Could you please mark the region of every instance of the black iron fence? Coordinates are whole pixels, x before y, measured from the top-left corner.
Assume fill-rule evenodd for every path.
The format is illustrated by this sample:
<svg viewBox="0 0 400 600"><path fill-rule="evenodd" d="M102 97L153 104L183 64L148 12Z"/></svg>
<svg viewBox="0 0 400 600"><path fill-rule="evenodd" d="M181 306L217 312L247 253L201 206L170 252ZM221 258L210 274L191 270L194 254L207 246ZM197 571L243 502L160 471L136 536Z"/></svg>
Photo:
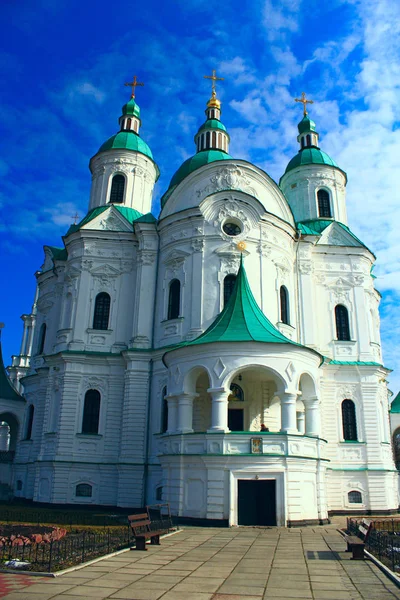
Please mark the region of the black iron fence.
<svg viewBox="0 0 400 600"><path fill-rule="evenodd" d="M85 531L78 533L70 533L60 540L47 543L24 543L20 545L14 545L10 543L0 546L0 559L1 567L7 568L6 561L17 560L28 564L21 568L25 570L50 572L59 570L82 563L109 553L129 547L133 542L129 526L125 526L96 532Z"/></svg>
<svg viewBox="0 0 400 600"><path fill-rule="evenodd" d="M87 526L101 526L105 527L109 526L126 524L128 512L120 513L111 513L93 512L81 510L59 510L45 509L37 510L33 507L7 507L3 504L0 508L0 521L4 523L30 523L40 525L47 524L66 525L71 527L72 525Z"/></svg>
<svg viewBox="0 0 400 600"><path fill-rule="evenodd" d="M373 526L366 541L366 549L394 572L400 573L400 521L389 519L388 520L372 521ZM358 528L363 519L348 518L347 528L349 533L361 537Z"/></svg>

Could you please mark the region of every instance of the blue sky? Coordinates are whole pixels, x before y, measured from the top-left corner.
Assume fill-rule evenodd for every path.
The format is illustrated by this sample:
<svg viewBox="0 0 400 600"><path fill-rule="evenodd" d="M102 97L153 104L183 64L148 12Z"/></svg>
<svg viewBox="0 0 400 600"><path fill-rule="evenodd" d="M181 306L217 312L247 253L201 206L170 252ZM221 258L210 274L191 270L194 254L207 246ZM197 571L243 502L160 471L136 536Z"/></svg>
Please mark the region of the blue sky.
<svg viewBox="0 0 400 600"><path fill-rule="evenodd" d="M1 71L0 137L3 149L0 158L0 245L3 273L0 319L7 324L2 336L6 363L19 348L22 325L20 314L30 311L35 287L34 273L42 263L42 245L59 245L76 211L81 217L86 213L90 186L89 159L118 128L117 119L130 91L122 85L136 73L145 84L136 95L142 111L142 136L150 146L161 171L153 212L158 215L160 198L177 167L194 152L193 136L204 117L204 105L209 96L209 84L202 78L214 68L226 81L217 88L223 103L222 119L231 134L231 155L251 161L264 169L277 181L297 149L296 126L301 117L301 107L292 101L304 90L316 103L309 109L319 131L321 148L330 154L349 177L347 196L350 228L377 254L376 285L383 295L381 310L385 364L397 370L390 378L390 386L396 393L400 388L400 361L398 349L400 333L400 202L397 177L400 147L400 4L391 0L303 0L254 0L246 4L237 0L214 3L196 0L135 3L118 0L114 3L68 0L5 0L0 7Z"/></svg>

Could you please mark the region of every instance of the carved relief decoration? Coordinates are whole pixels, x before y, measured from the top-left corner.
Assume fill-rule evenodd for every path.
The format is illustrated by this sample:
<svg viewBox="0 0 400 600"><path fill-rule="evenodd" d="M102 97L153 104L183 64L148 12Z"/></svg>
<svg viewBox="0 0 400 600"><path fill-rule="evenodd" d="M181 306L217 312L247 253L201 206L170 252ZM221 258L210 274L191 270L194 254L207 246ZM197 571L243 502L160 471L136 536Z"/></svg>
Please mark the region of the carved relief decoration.
<svg viewBox="0 0 400 600"><path fill-rule="evenodd" d="M218 170L215 175L211 177L208 184L202 189L196 192L198 198L202 198L210 194L221 191L232 189L237 189L257 198L257 194L255 190L250 184L251 182L242 169L235 165L228 165Z"/></svg>

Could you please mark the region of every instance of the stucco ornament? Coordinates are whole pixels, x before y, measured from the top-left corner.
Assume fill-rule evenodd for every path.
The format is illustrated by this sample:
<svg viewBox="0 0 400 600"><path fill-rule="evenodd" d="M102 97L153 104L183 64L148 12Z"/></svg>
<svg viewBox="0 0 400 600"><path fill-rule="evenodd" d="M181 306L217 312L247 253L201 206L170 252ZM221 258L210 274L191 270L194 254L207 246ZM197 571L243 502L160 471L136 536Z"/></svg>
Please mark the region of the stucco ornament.
<svg viewBox="0 0 400 600"><path fill-rule="evenodd" d="M235 165L229 165L218 170L215 175L211 177L208 184L200 190L197 190L196 194L199 198L203 198L210 194L220 191L231 189L237 189L255 197L257 197L256 191L250 184L251 182L242 169Z"/></svg>

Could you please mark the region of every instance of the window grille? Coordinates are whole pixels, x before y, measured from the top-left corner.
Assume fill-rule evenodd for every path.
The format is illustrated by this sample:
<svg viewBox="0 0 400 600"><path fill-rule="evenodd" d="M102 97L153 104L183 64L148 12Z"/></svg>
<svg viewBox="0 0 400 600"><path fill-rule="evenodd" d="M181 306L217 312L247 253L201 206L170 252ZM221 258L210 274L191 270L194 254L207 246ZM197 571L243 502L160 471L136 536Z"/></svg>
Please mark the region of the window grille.
<svg viewBox="0 0 400 600"><path fill-rule="evenodd" d="M125 182L125 176L117 174L113 177L110 195L110 203L123 203L124 198Z"/></svg>
<svg viewBox="0 0 400 600"><path fill-rule="evenodd" d="M335 314L336 330L337 340L342 341L350 341L350 335L349 320L348 311L346 307L342 305L337 305L335 308Z"/></svg>
<svg viewBox="0 0 400 600"><path fill-rule="evenodd" d="M318 211L319 217L331 218L332 216L331 210L329 193L325 190L320 189L317 194L318 206Z"/></svg>
<svg viewBox="0 0 400 600"><path fill-rule="evenodd" d="M285 286L281 286L280 289L280 316L281 322L286 324L290 324L289 313L289 301L287 288Z"/></svg>
<svg viewBox="0 0 400 600"><path fill-rule="evenodd" d="M353 503L362 504L362 496L361 492L353 490L348 493L348 499L349 503Z"/></svg>
<svg viewBox="0 0 400 600"><path fill-rule="evenodd" d="M92 486L88 484L78 484L76 487L76 494L75 492L76 497L92 497Z"/></svg>
<svg viewBox="0 0 400 600"><path fill-rule="evenodd" d="M93 322L93 329L103 330L107 330L109 322L110 302L111 300L109 294L102 292L96 296L94 313Z"/></svg>

